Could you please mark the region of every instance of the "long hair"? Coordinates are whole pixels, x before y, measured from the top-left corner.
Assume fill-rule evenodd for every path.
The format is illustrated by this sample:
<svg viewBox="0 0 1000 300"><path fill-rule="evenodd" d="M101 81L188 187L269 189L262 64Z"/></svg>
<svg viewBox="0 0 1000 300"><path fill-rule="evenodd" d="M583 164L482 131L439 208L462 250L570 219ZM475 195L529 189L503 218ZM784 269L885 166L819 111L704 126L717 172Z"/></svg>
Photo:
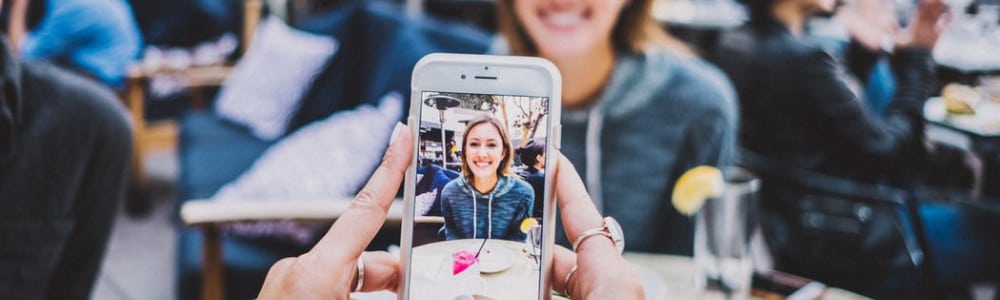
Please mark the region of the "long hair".
<svg viewBox="0 0 1000 300"><path fill-rule="evenodd" d="M621 52L634 53L639 53L651 47L677 50L684 53L694 53L689 47L669 35L652 15L653 0L630 0L622 9L613 28L611 37L614 49ZM515 55L532 56L539 55L537 45L533 42L524 27L519 21L514 10L514 0L497 0L497 9L498 29L507 41L511 54Z"/></svg>
<svg viewBox="0 0 1000 300"><path fill-rule="evenodd" d="M498 178L512 175L511 167L513 163L513 148L507 133L500 121L491 116L484 114L473 118L469 121L463 134L462 155L462 162L461 167L463 176L471 183L473 182L473 175L468 166L467 151L466 146L468 143L468 136L472 128L479 125L484 124L492 125L500 134L504 155L499 166L496 171Z"/></svg>

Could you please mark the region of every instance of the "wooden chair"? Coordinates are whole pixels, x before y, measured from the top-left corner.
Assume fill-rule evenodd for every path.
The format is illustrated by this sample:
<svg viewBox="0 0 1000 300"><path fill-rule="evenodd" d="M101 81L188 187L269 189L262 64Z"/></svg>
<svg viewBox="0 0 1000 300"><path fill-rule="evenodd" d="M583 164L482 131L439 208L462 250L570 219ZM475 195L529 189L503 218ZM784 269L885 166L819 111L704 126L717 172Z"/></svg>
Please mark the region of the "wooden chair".
<svg viewBox="0 0 1000 300"><path fill-rule="evenodd" d="M127 77L127 85L121 96L132 120L133 130L134 149L132 167L132 188L143 188L146 182L144 163L144 159L147 154L155 150L175 148L178 130L176 123L171 120L152 122L145 122L145 98L150 79L157 76L172 76L185 78L185 88L196 90L196 97L201 96L200 90L207 87L215 87L220 86L232 71L232 63L222 65L202 66L194 66L183 69L170 69L164 68L150 69L138 64L133 65ZM245 52L252 41L256 27L260 22L263 0L245 0L244 7L241 53Z"/></svg>
<svg viewBox="0 0 1000 300"><path fill-rule="evenodd" d="M186 202L181 209L181 219L186 225L199 227L203 234L203 259L202 298L208 300L225 299L223 283L224 279L222 260L223 252L219 230L220 226L227 223L290 220L301 222L312 222L331 223L350 207L351 199L324 199L317 200L261 201L241 201L227 202L203 200L194 200ZM386 224L398 226L401 222L403 213L401 200L396 200L387 215Z"/></svg>
<svg viewBox="0 0 1000 300"><path fill-rule="evenodd" d="M224 278L222 262L223 251L220 236L220 226L228 223L245 222L260 222L286 220L305 222L332 223L349 208L352 199L323 199L315 200L264 201L227 202L204 200L194 200L186 202L181 209L181 219L186 225L199 227L204 235L203 256L202 298L207 300L212 299L224 299ZM387 226L401 226L403 211L402 199L396 199L390 209L385 221ZM443 217L429 217L424 216L415 218L414 222L418 224L433 224L440 225L444 223Z"/></svg>

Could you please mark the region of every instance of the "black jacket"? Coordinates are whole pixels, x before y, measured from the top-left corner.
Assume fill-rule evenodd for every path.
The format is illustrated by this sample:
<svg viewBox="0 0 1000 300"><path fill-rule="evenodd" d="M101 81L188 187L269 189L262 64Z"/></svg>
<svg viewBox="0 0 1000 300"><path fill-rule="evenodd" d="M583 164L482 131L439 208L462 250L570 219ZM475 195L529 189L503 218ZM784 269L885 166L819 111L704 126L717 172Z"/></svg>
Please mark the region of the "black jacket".
<svg viewBox="0 0 1000 300"><path fill-rule="evenodd" d="M765 17L756 19L733 31L723 33L710 56L733 81L739 96L741 111L740 142L743 148L772 160L780 161L794 167L871 182L887 182L886 178L896 178L907 169L914 158L923 154L921 140L923 129L922 108L932 81L930 52L925 49L900 49L890 58L898 83L898 88L893 102L882 117L875 116L862 101L847 87L843 66L821 48L793 35L789 30L772 18Z"/></svg>
<svg viewBox="0 0 1000 300"><path fill-rule="evenodd" d="M0 299L88 299L111 231L117 207L123 197L132 147L131 132L124 110L114 94L97 83L46 64L22 63L12 55L4 35L0 35L0 153L0 273Z"/></svg>

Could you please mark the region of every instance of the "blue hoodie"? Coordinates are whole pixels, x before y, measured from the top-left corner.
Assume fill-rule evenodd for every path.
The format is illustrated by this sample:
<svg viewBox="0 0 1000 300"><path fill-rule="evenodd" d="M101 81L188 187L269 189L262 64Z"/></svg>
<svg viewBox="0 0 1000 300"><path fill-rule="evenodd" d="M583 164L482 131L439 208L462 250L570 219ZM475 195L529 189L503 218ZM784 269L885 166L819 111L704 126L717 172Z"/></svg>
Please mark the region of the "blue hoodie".
<svg viewBox="0 0 1000 300"><path fill-rule="evenodd" d="M446 185L441 191L441 208L445 221L444 227L447 240L475 238L497 238L520 241L525 240L525 234L521 232L518 225L525 218L530 217L534 201L534 193L532 187L524 181L515 177L509 176L500 177L494 189L488 194L482 194L474 189L464 176L460 176Z"/></svg>
<svg viewBox="0 0 1000 300"><path fill-rule="evenodd" d="M667 50L650 48L638 53L618 53L613 73L595 100L588 107L562 110L561 152L571 161L585 181L589 195L602 214L615 217L624 230L627 251L693 255L694 220L681 214L673 207L670 199L675 182L683 172L700 165L709 165L721 168L730 165L734 159L739 111L734 90L727 77L715 67L696 57ZM491 52L495 54L508 54L505 42L501 39L496 41ZM571 244L563 234L556 234L556 242L566 246ZM556 221L557 232L562 232L561 221Z"/></svg>

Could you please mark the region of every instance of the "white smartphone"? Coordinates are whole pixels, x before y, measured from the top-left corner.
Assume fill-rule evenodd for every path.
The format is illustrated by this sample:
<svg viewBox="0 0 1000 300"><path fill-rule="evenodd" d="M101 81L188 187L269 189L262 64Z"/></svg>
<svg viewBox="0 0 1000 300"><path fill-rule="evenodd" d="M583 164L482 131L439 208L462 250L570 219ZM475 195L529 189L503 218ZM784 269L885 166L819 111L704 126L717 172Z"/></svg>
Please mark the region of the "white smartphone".
<svg viewBox="0 0 1000 300"><path fill-rule="evenodd" d="M409 123L416 141L413 151L413 162L406 174L401 258L403 275L399 299L460 299L470 296L491 299L549 299L551 294L550 274L554 239L555 205L551 183L560 139L561 76L553 64L542 58L434 53L426 56L417 63L413 72Z"/></svg>

